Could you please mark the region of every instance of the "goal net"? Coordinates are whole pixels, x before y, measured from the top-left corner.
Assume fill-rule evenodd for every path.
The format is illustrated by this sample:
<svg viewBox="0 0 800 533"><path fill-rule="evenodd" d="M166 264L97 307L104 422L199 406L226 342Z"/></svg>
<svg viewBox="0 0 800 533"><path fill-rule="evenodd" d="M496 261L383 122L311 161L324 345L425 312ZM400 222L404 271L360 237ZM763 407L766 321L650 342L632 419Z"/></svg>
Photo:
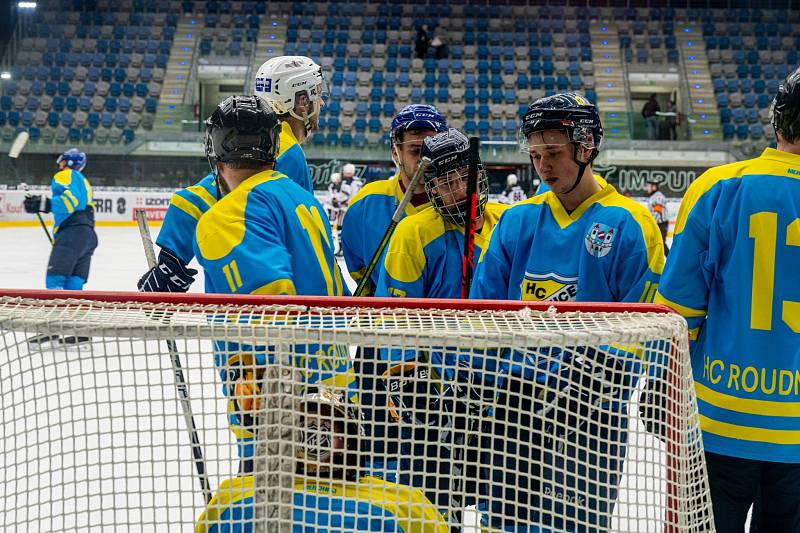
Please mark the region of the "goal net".
<svg viewBox="0 0 800 533"><path fill-rule="evenodd" d="M609 304L526 305L519 302L278 297L7 291L0 294L0 402L2 409L0 523L11 530L52 531L98 530L241 531L638 531L714 531L685 322L660 306Z"/></svg>

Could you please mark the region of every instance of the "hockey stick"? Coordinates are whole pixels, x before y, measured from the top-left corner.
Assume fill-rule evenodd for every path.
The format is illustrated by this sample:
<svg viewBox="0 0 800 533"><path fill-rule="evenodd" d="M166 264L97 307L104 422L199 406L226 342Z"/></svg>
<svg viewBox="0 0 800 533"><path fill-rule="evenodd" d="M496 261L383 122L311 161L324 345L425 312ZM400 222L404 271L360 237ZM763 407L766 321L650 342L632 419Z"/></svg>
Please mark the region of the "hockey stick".
<svg viewBox="0 0 800 533"><path fill-rule="evenodd" d="M29 139L29 133L26 131L21 131L15 139L9 151L9 157L11 160L11 166L14 171L16 177L18 178L18 171L15 163L17 159L26 145ZM47 227L40 213L35 213L52 247L54 240ZM22 189L26 191L28 190L28 185L23 184Z"/></svg>
<svg viewBox="0 0 800 533"><path fill-rule="evenodd" d="M355 291L353 296L362 296L377 265L397 225L403 217L405 209L414 193L414 190L419 182L426 168L430 165L431 161L428 157L423 157L420 162L416 171L411 179L403 197L392 215L391 221L385 232L366 269L364 274Z"/></svg>
<svg viewBox="0 0 800 533"><path fill-rule="evenodd" d="M468 215L465 221L464 234L464 248L462 268L462 299L468 299L473 275L474 264L475 220L477 212L477 192L478 168L479 138L474 136L469 138L469 164L468 169L466 198L468 209Z"/></svg>
<svg viewBox="0 0 800 533"><path fill-rule="evenodd" d="M168 348L177 390L187 428L189 433L195 465L206 503L210 502L212 495L208 478L202 450L191 407L188 390L176 344L174 340L168 339L166 343ZM136 212L136 218L149 268L156 267L157 263L152 240L146 217L146 212L139 208Z"/></svg>

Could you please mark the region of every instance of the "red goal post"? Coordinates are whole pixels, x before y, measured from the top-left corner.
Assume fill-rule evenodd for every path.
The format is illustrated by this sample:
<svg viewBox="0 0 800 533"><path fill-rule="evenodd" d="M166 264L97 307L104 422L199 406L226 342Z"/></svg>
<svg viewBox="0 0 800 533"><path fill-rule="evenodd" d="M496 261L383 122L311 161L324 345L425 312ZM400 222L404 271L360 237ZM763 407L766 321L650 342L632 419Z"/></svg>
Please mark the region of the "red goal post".
<svg viewBox="0 0 800 533"><path fill-rule="evenodd" d="M35 522L43 529L68 529L94 523L137 529L149 524L191 529L206 507L197 483L196 460L180 413L165 341L176 341L186 372L189 397L199 432L205 470L214 491L229 490L241 466L229 428L231 401L222 392L224 378L213 362L221 341L257 353L256 340L267 339L270 362L255 366L259 398L252 422L254 520L258 528L282 530L298 523L298 451L309 438L305 379L297 370L297 361L311 359L309 346L343 348L352 358L371 353L378 361L409 353L426 354L428 371L372 380L376 383L410 385L419 404L381 422L396 425L396 447L400 456L430 449L431 427L419 428L419 419L468 418L468 427L450 431L423 466L394 466L385 477L423 497L422 515L392 503L412 530L435 531L437 526L424 511L434 505L439 517L467 530L537 524L557 529L631 531L713 531L685 322L665 306L646 304L261 296L2 290L0 294L0 377L4 429L2 521L13 526ZM77 346L30 346L29 337L44 334L90 338ZM382 454L361 444L356 452L360 477ZM317 472L315 488L333 484L335 475ZM387 396L401 407L411 396ZM54 412L64 406L71 413L68 421ZM509 441L525 453L510 457ZM344 483L378 483L373 476ZM363 419L360 423L374 431L376 423ZM515 362L500 371L504 357ZM310 477L307 456L302 479ZM425 479L435 478L434 489L425 486ZM346 518L358 526L359 515ZM506 476L516 467L516 480Z"/></svg>

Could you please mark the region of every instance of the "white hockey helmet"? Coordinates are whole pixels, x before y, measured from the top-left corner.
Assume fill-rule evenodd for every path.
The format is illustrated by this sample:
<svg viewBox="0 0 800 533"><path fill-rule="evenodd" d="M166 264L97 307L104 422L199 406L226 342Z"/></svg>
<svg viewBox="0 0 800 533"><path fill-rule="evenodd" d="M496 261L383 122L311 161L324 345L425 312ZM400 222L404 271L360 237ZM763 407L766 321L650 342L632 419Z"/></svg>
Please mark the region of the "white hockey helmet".
<svg viewBox="0 0 800 533"><path fill-rule="evenodd" d="M516 186L518 182L518 178L515 173L514 175L513 173L507 176L506 183L507 186L510 187Z"/></svg>
<svg viewBox="0 0 800 533"><path fill-rule="evenodd" d="M332 173L330 177L330 179L331 183L335 184L339 184L342 180L341 175L340 173Z"/></svg>
<svg viewBox="0 0 800 533"><path fill-rule="evenodd" d="M275 112L280 115L287 113L296 118L303 121L308 131L310 121L320 110L324 99L327 95L327 88L321 67L310 58L303 56L279 56L270 59L263 63L256 74L254 93L269 103ZM300 116L294 110L297 103L297 97L305 94L312 103L318 103L312 111Z"/></svg>
<svg viewBox="0 0 800 533"><path fill-rule="evenodd" d="M356 169L355 165L351 163L346 163L342 168L342 174L343 174L347 177L351 177L355 175Z"/></svg>

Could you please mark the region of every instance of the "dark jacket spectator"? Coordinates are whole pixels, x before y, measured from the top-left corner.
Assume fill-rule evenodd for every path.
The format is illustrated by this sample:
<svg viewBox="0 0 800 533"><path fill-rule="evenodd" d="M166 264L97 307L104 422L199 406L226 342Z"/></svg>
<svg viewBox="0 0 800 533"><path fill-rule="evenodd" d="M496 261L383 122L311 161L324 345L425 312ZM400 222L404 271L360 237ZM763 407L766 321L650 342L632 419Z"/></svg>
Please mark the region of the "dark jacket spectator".
<svg viewBox="0 0 800 533"><path fill-rule="evenodd" d="M415 51L418 58L424 59L427 54L428 49L430 44L430 37L428 33L428 28L426 24L423 24L418 30L415 42Z"/></svg>

